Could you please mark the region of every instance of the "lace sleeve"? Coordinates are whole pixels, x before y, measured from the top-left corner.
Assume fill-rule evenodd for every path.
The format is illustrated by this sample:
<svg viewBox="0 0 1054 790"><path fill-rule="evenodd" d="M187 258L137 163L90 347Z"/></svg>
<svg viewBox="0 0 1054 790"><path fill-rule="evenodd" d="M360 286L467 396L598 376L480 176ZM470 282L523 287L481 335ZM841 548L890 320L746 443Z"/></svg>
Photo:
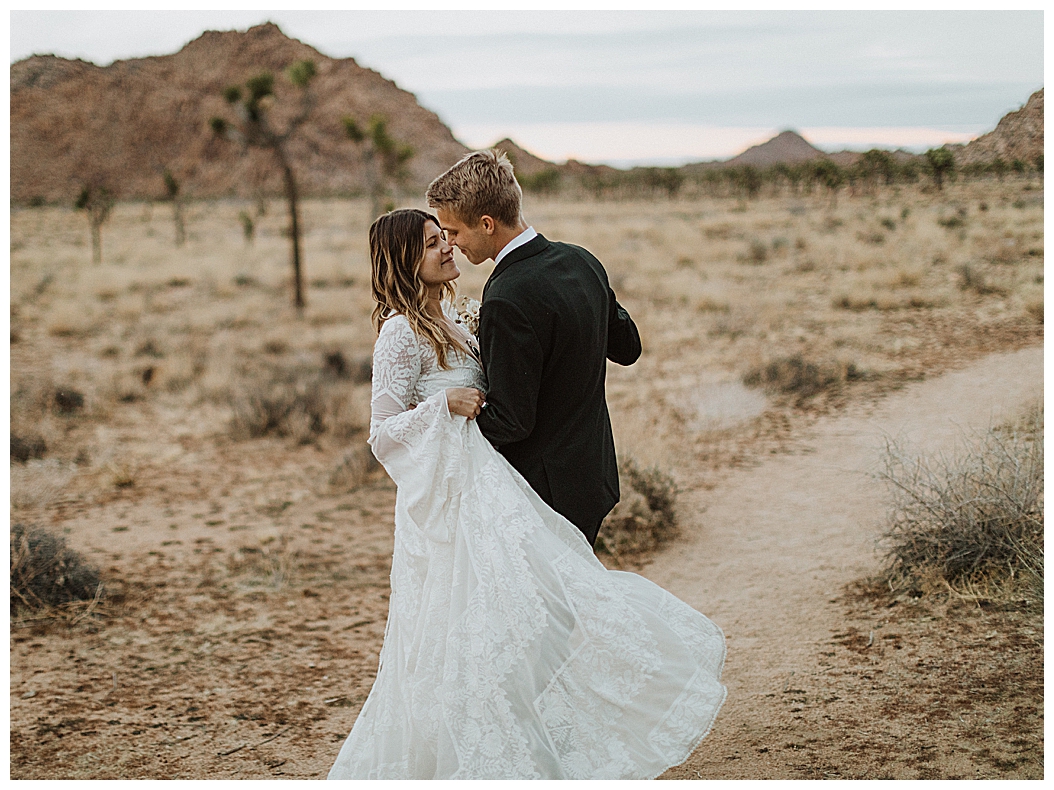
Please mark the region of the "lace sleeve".
<svg viewBox="0 0 1054 790"><path fill-rule="evenodd" d="M383 326L374 348L371 405L370 440L371 446L379 428L384 421L411 408L415 386L421 374L422 363L420 347L412 330L401 315L388 320Z"/></svg>
<svg viewBox="0 0 1054 790"><path fill-rule="evenodd" d="M444 506L460 489L464 481L464 470L461 463L462 433L466 420L462 417L451 418L444 389L419 403L413 403L422 371L422 346L405 320L397 316L383 326L374 351L370 444L374 454L399 488L397 510L402 507L413 524L432 540L449 541L451 525Z"/></svg>

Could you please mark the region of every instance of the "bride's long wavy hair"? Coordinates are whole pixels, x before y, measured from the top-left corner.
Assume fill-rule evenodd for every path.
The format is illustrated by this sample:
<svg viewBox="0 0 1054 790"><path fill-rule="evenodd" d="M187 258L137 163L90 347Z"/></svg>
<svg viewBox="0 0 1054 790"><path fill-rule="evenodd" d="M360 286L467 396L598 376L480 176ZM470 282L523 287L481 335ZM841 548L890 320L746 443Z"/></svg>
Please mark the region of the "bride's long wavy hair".
<svg viewBox="0 0 1054 790"><path fill-rule="evenodd" d="M426 339L434 347L439 368L449 368L447 356L450 350L467 353L463 343L451 332L447 325L427 313L427 288L418 275L425 253L424 241L425 225L430 221L440 226L439 220L429 213L416 209L399 209L381 216L371 225L369 239L372 267L371 283L373 296L376 302L372 315L373 326L378 333L386 320L397 314L404 315L415 334ZM441 300L453 301L458 293L452 281L441 285Z"/></svg>

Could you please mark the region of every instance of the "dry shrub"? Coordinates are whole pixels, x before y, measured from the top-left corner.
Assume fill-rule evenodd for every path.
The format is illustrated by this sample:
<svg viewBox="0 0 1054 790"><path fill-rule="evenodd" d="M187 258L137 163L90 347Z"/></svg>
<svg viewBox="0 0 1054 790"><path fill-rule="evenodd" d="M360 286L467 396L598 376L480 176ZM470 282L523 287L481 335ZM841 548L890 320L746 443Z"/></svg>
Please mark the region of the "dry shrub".
<svg viewBox="0 0 1054 790"><path fill-rule="evenodd" d="M351 438L363 430L369 417L364 416L358 389L352 389L325 370L304 367L272 370L263 374L263 380L249 380L234 389L236 394L231 398L232 416L232 434L237 438L253 438L271 435L293 438L297 443L306 444L326 432L340 439Z"/></svg>
<svg viewBox="0 0 1054 790"><path fill-rule="evenodd" d="M185 391L206 369L205 354L194 350L175 353L159 366L159 377L161 385L165 390L171 393L179 393Z"/></svg>
<svg viewBox="0 0 1054 790"><path fill-rule="evenodd" d="M889 278L886 282L887 286L891 288L905 288L918 286L922 279L923 273L921 269L915 268L898 268Z"/></svg>
<svg viewBox="0 0 1054 790"><path fill-rule="evenodd" d="M320 385L317 381L295 381L282 377L269 381L251 383L232 399L232 431L236 437L260 437L268 435L292 436L300 443L306 443L324 431L325 407Z"/></svg>
<svg viewBox="0 0 1054 790"><path fill-rule="evenodd" d="M349 360L339 349L329 352L325 352L323 356L324 369L327 375L338 379L351 380L354 384L369 383L372 379L372 355L365 355Z"/></svg>
<svg viewBox="0 0 1054 790"><path fill-rule="evenodd" d="M68 547L64 538L38 528L32 528L16 523L10 529L10 608L13 615L21 606L33 610L63 605L71 602L97 600L102 591L98 570L88 565L82 556Z"/></svg>
<svg viewBox="0 0 1054 790"><path fill-rule="evenodd" d="M381 468L368 445L361 443L348 450L330 475L329 483L332 489L338 492L349 492L354 491L366 484L373 473Z"/></svg>
<svg viewBox="0 0 1054 790"><path fill-rule="evenodd" d="M839 388L847 381L863 378L863 374L854 363L829 363L823 364L807 361L799 353L791 356L776 359L748 371L743 378L743 383L752 387L763 387L771 392L796 396L799 402L831 389Z"/></svg>
<svg viewBox="0 0 1054 790"><path fill-rule="evenodd" d="M1039 404L1015 424L993 428L979 438L959 457L912 458L893 442L888 442L883 477L891 488L894 502L883 540L888 552L884 580L891 590L912 590L919 594L936 584L955 590L982 590L987 598L1023 585L1037 600L1043 597L1043 408Z"/></svg>
<svg viewBox="0 0 1054 790"><path fill-rule="evenodd" d="M1025 308L1025 312L1041 324L1044 322L1044 302L1041 296L1030 300L1026 303Z"/></svg>
<svg viewBox="0 0 1054 790"><path fill-rule="evenodd" d="M139 467L137 462L131 459L123 459L119 460L111 460L103 466L104 480L114 488L130 488L134 486L139 472Z"/></svg>
<svg viewBox="0 0 1054 790"><path fill-rule="evenodd" d="M960 278L959 283L960 290L967 291L972 291L980 295L988 295L992 294L1005 295L1005 289L989 282L986 276L975 266L968 264L961 264L956 270Z"/></svg>
<svg viewBox="0 0 1054 790"><path fill-rule="evenodd" d="M42 459L47 450L46 441L37 433L28 433L24 435L19 435L12 431L10 438L10 457L12 461L23 463L31 459Z"/></svg>
<svg viewBox="0 0 1054 790"><path fill-rule="evenodd" d="M839 308L857 312L879 307L876 295L869 291L854 290L836 295L832 301L832 305Z"/></svg>
<svg viewBox="0 0 1054 790"><path fill-rule="evenodd" d="M61 387L54 391L54 408L57 413L63 415L71 415L83 410L85 402L85 398L83 394L78 391L71 388Z"/></svg>
<svg viewBox="0 0 1054 790"><path fill-rule="evenodd" d="M74 303L62 303L49 314L46 325L48 334L55 337L66 338L84 338L93 334L97 329L95 316L82 305Z"/></svg>
<svg viewBox="0 0 1054 790"><path fill-rule="evenodd" d="M755 238L750 241L747 252L743 255L742 260L757 265L764 264L767 260L769 255L767 246L762 240Z"/></svg>
<svg viewBox="0 0 1054 790"><path fill-rule="evenodd" d="M730 305L728 301L704 294L691 299L690 303L695 310L699 312L705 312L728 313L730 310Z"/></svg>
<svg viewBox="0 0 1054 790"><path fill-rule="evenodd" d="M657 467L641 468L631 459L627 458L619 464L621 500L606 518L600 530L596 543L596 552L608 555L618 561L652 551L672 537L676 529L676 515L675 506L677 487L672 477Z"/></svg>

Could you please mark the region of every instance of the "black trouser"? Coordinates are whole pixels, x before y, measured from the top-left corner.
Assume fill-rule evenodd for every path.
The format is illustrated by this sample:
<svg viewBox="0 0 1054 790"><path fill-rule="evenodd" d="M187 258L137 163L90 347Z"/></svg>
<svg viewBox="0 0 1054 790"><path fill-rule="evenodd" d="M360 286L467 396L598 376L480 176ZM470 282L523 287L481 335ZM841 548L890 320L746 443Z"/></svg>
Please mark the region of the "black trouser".
<svg viewBox="0 0 1054 790"><path fill-rule="evenodd" d="M602 518L594 524L585 526L578 524L574 525L585 535L591 547L594 546L601 526L603 522L603 518Z"/></svg>

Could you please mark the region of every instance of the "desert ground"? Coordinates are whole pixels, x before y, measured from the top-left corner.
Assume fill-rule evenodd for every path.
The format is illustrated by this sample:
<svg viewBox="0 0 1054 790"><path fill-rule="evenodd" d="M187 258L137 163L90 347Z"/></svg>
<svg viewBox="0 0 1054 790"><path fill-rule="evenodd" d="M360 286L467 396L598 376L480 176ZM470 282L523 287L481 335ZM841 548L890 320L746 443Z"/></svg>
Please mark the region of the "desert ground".
<svg viewBox="0 0 1054 790"><path fill-rule="evenodd" d="M948 449L967 432L1014 413L1041 396L1043 324L1043 186L1037 178L880 188L877 193L623 202L527 197L526 218L547 237L585 245L605 263L616 292L639 326L646 350L637 365L609 369L608 394L619 456L664 471L678 484L678 532L653 553L604 558L649 576L712 617L727 632L729 701L707 740L670 778L1042 778L1042 613L1036 602L931 594L909 599L860 594L858 584L876 572L886 499L872 477L884 433L904 428L921 449ZM11 431L42 450L11 468L11 522L52 529L100 570L104 592L94 601L11 615L11 778L324 778L372 683L386 618L395 488L368 456L370 311L366 200L308 200L303 207L307 308L301 318L293 311L283 204L230 200L186 205L187 244L176 248L171 205L122 202L103 229L103 263L92 265L88 220L70 207L15 208L11 218ZM462 292L477 297L490 270L460 260ZM254 221L254 238L244 237L242 213Z"/></svg>

